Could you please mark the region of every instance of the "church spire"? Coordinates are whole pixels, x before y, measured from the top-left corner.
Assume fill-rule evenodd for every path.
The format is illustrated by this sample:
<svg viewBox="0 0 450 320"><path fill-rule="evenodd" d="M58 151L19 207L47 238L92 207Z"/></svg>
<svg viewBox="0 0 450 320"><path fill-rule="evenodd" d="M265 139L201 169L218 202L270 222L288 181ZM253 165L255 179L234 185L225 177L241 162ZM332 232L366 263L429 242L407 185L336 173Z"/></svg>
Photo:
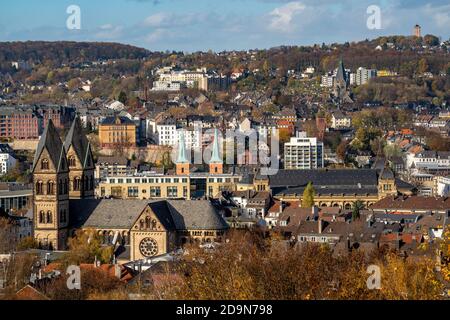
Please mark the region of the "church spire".
<svg viewBox="0 0 450 320"><path fill-rule="evenodd" d="M221 144L219 142L219 132L217 128L215 129L212 155L209 164L209 170L211 174L223 174L223 161L220 155Z"/></svg>
<svg viewBox="0 0 450 320"><path fill-rule="evenodd" d="M178 147L178 152L177 163L189 163L189 162L186 155L186 151L185 140L184 131L183 129L180 133L180 141Z"/></svg>
<svg viewBox="0 0 450 320"><path fill-rule="evenodd" d="M216 127L214 134L214 138L212 154L210 161L210 163L222 163L223 161L220 156L220 152L219 137L218 130Z"/></svg>
<svg viewBox="0 0 450 320"><path fill-rule="evenodd" d="M184 130L183 129L180 133L180 141L178 145L178 154L176 164L176 174L179 175L189 175L190 163L190 162L187 157L185 142Z"/></svg>

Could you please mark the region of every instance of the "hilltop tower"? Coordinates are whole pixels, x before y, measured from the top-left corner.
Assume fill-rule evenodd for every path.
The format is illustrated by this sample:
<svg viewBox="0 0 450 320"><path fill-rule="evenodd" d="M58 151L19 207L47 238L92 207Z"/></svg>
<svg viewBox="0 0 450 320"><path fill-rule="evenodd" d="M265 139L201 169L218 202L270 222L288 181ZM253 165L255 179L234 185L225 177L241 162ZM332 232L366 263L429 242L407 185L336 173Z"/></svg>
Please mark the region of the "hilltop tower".
<svg viewBox="0 0 450 320"><path fill-rule="evenodd" d="M421 37L421 26L417 24L416 24L413 31L413 35L416 37Z"/></svg>

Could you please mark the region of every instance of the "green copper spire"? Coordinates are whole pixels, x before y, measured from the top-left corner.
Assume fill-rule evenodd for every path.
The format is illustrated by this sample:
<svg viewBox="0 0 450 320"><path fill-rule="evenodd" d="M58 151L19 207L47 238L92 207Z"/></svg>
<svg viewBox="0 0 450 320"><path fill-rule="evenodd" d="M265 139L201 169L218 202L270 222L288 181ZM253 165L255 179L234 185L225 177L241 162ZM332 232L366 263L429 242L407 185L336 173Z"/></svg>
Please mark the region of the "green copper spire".
<svg viewBox="0 0 450 320"><path fill-rule="evenodd" d="M215 129L214 136L214 140L212 154L210 161L210 163L222 163L223 161L220 156L220 152L219 139L218 129Z"/></svg>
<svg viewBox="0 0 450 320"><path fill-rule="evenodd" d="M180 141L178 147L178 155L177 162L178 164L185 163L189 163L188 158L187 160L185 141L184 130L183 130L181 131L180 132Z"/></svg>

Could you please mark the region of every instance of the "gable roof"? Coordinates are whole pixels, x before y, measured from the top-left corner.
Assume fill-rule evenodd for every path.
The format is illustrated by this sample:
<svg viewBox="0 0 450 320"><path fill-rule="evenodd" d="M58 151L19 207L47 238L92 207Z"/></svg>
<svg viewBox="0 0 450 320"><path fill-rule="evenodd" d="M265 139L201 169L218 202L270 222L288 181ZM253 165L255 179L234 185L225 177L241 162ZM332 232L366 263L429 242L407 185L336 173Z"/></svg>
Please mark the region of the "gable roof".
<svg viewBox="0 0 450 320"><path fill-rule="evenodd" d="M158 201L140 200L110 199L83 199L79 200L71 200L69 204L70 220L70 226L74 228L88 228L131 229L133 225L148 205L167 230L182 230L193 229L208 230L227 229L228 226L224 220L209 201L163 200Z"/></svg>
<svg viewBox="0 0 450 320"><path fill-rule="evenodd" d="M126 229L130 229L135 222L147 206L149 201L141 200L103 199L83 199L81 200L72 200L69 202L70 222L71 227L80 228L80 227L89 228L95 228Z"/></svg>
<svg viewBox="0 0 450 320"><path fill-rule="evenodd" d="M86 137L83 132L81 123L80 118L76 117L72 124L70 129L65 139L64 145L66 154L68 152L71 146L73 146L74 150L82 164L83 168L85 168L88 159L91 153L90 150L90 143Z"/></svg>
<svg viewBox="0 0 450 320"><path fill-rule="evenodd" d="M30 285L27 285L21 289L15 294L14 298L17 300L26 300L30 301L43 300L50 300L49 298L35 288Z"/></svg>
<svg viewBox="0 0 450 320"><path fill-rule="evenodd" d="M168 207L177 230L198 229L208 230L223 229L227 229L228 226L224 219L218 213L213 205L207 200L194 201L176 200L167 200Z"/></svg>
<svg viewBox="0 0 450 320"><path fill-rule="evenodd" d="M42 153L45 149L47 150L51 159L53 163L59 172L61 160L65 158L65 154L62 142L55 128L51 119L49 119L47 126L44 131L39 141L36 151L33 163L32 171L34 171L36 167L38 161Z"/></svg>

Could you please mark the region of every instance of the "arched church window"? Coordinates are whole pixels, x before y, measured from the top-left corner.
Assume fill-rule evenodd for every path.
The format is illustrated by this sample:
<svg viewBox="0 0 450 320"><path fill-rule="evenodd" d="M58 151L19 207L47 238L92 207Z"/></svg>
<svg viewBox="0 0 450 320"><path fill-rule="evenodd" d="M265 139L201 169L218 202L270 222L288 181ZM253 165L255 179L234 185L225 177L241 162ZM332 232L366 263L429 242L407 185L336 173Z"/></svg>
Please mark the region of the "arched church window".
<svg viewBox="0 0 450 320"><path fill-rule="evenodd" d="M76 177L73 181L73 190L76 191L80 191L81 185L81 179L78 177Z"/></svg>
<svg viewBox="0 0 450 320"><path fill-rule="evenodd" d="M60 195L64 194L63 186L63 182L61 178L59 181L58 192L59 196Z"/></svg>
<svg viewBox="0 0 450 320"><path fill-rule="evenodd" d="M36 184L36 194L41 195L43 194L43 183L42 181L38 181Z"/></svg>
<svg viewBox="0 0 450 320"><path fill-rule="evenodd" d="M49 163L48 159L43 159L41 163L41 169L44 170L49 170Z"/></svg>
<svg viewBox="0 0 450 320"><path fill-rule="evenodd" d="M145 227L146 229L150 229L151 227L151 221L150 217L146 217L145 220Z"/></svg>
<svg viewBox="0 0 450 320"><path fill-rule="evenodd" d="M47 194L50 195L54 195L55 193L55 183L53 181L49 181L48 183L47 181Z"/></svg>
<svg viewBox="0 0 450 320"><path fill-rule="evenodd" d="M68 192L68 179L65 179L64 186L64 194L67 194Z"/></svg>
<svg viewBox="0 0 450 320"><path fill-rule="evenodd" d="M45 215L44 211L40 211L39 214L39 223L45 223Z"/></svg>
<svg viewBox="0 0 450 320"><path fill-rule="evenodd" d="M69 157L68 162L69 160L69 167L75 167L76 165L76 160L74 156L70 156L72 157Z"/></svg>
<svg viewBox="0 0 450 320"><path fill-rule="evenodd" d="M90 189L88 190L94 190L94 178L95 177L91 176L90 181Z"/></svg>
<svg viewBox="0 0 450 320"><path fill-rule="evenodd" d="M52 212L50 211L47 212L47 216L46 223L48 224L52 224L53 222L52 216Z"/></svg>

